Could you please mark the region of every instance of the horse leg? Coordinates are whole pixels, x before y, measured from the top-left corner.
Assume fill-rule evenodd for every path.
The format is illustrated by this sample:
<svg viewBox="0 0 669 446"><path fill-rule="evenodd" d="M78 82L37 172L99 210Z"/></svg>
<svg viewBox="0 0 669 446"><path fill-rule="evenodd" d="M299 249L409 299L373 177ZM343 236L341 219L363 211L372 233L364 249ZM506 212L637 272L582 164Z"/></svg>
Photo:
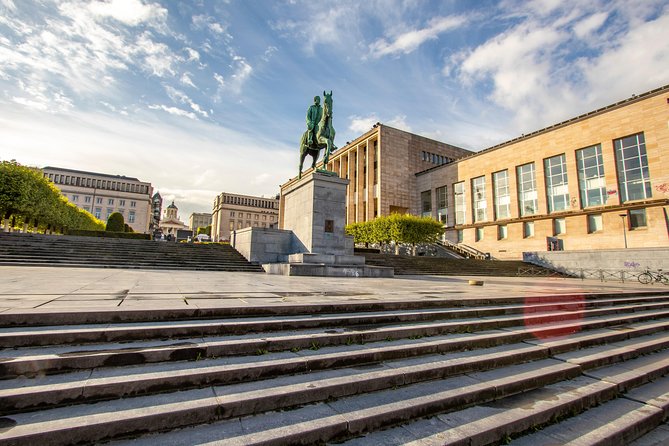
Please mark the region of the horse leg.
<svg viewBox="0 0 669 446"><path fill-rule="evenodd" d="M307 149L303 146L302 145L300 152L300 160L298 174L298 179L301 179L303 166L303 163L305 159L307 154Z"/></svg>

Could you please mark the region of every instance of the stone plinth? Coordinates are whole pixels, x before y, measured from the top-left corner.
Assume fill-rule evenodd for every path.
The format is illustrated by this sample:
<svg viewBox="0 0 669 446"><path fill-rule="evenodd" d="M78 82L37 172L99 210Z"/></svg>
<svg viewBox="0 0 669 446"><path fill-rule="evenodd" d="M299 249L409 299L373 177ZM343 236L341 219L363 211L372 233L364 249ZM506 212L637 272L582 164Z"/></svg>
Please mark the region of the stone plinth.
<svg viewBox="0 0 669 446"><path fill-rule="evenodd" d="M313 172L306 175L302 179L290 182L282 186L281 193L280 227L286 230L291 230L304 248L295 252L301 252L338 255L353 255L353 238L345 235L346 215L346 189L349 181L338 177L317 172Z"/></svg>

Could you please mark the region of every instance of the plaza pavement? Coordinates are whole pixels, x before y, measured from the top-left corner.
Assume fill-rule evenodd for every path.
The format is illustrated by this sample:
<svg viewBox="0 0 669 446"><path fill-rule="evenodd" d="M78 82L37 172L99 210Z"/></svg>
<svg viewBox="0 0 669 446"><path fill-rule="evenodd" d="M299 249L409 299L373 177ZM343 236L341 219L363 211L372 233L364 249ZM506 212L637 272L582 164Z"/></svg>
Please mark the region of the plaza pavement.
<svg viewBox="0 0 669 446"><path fill-rule="evenodd" d="M209 308L269 305L356 301L414 300L451 297L459 299L470 297L532 296L605 292L652 290L667 289L662 285L642 285L637 282L604 282L589 280L557 278L510 277L397 276L391 279L369 278L335 278L282 276L254 273L140 270L55 267L0 266L0 313L58 312ZM469 279L484 280L484 286L471 286Z"/></svg>

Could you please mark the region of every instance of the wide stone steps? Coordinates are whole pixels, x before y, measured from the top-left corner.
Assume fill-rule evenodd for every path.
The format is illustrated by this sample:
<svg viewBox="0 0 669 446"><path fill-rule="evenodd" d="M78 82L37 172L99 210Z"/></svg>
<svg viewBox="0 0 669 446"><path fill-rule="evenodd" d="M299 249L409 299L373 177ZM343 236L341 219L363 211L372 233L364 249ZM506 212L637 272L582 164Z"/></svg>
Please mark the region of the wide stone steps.
<svg viewBox="0 0 669 446"><path fill-rule="evenodd" d="M162 317L133 311L1 314L0 391L0 444L64 444L132 441L136 444L306 444L347 441L363 444L404 444L375 440L376 436L417 431L427 415L440 430L429 431L437 438L449 430L464 429L464 421L446 426L441 419L479 407L509 408L482 417L499 415L490 426L502 426L487 433L494 444L599 404L626 398L626 392L643 388L669 372L669 296L657 292L612 295L533 297L376 302L224 308L205 311L193 321L194 311L163 310ZM636 438L662 422L653 416L637 434L624 436L625 440ZM476 416L457 418L474 424Z"/></svg>
<svg viewBox="0 0 669 446"><path fill-rule="evenodd" d="M552 272L542 268L522 261L502 260L452 259L443 257L401 256L363 252L368 265L393 267L396 275L444 275L487 276L517 276L520 268L531 268L540 271Z"/></svg>
<svg viewBox="0 0 669 446"><path fill-rule="evenodd" d="M0 233L0 264L31 266L61 266L148 269L177 269L250 272L262 272L260 265L249 262L229 245L213 244L209 245L174 243L167 243L145 240L118 239L68 236L55 236L34 234Z"/></svg>

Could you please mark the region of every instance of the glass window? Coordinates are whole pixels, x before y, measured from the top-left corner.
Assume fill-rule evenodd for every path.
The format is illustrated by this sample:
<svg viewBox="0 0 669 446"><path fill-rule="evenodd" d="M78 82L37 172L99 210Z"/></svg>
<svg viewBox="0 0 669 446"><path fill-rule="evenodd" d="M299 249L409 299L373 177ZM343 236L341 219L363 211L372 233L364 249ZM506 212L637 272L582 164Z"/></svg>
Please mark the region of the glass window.
<svg viewBox="0 0 669 446"><path fill-rule="evenodd" d="M565 154L561 154L544 160L544 165L546 184L546 192L547 196L548 212L562 211L568 209L569 203L569 197L566 160Z"/></svg>
<svg viewBox="0 0 669 446"><path fill-rule="evenodd" d="M483 240L484 234L484 228L476 228L475 234L475 238L477 242Z"/></svg>
<svg viewBox="0 0 669 446"><path fill-rule="evenodd" d="M554 235L558 235L565 234L566 232L566 223L565 218L557 218L553 220L553 229Z"/></svg>
<svg viewBox="0 0 669 446"><path fill-rule="evenodd" d="M602 214L591 214L587 216L588 220L588 233L593 233L598 232L603 230Z"/></svg>
<svg viewBox="0 0 669 446"><path fill-rule="evenodd" d="M126 204L124 199L120 199L119 202L119 206L125 206L125 204Z"/></svg>
<svg viewBox="0 0 669 446"><path fill-rule="evenodd" d="M87 205L83 206L83 209L88 212L90 212L90 206L85 206Z"/></svg>
<svg viewBox="0 0 669 446"><path fill-rule="evenodd" d="M457 239L457 243L462 243L464 239L464 231L461 229L456 231Z"/></svg>
<svg viewBox="0 0 669 446"><path fill-rule="evenodd" d="M499 224L497 234L498 232L498 240L502 240L506 239L508 234L507 227L506 225L500 225Z"/></svg>
<svg viewBox="0 0 669 446"><path fill-rule="evenodd" d="M114 203L114 199L110 198L108 200L108 205L113 205Z"/></svg>
<svg viewBox="0 0 669 446"><path fill-rule="evenodd" d="M429 190L421 192L421 216L425 217L426 216L431 216L432 207L431 198L431 190Z"/></svg>
<svg viewBox="0 0 669 446"><path fill-rule="evenodd" d="M73 202L77 202L79 200L79 196L77 195L72 195L72 200Z"/></svg>
<svg viewBox="0 0 669 446"><path fill-rule="evenodd" d="M646 199L652 197L649 171L644 136L643 132L638 134L615 140L614 141L619 188L621 202Z"/></svg>
<svg viewBox="0 0 669 446"><path fill-rule="evenodd" d="M84 197L84 202L86 203L90 203L92 198L93 197L87 196Z"/></svg>
<svg viewBox="0 0 669 446"><path fill-rule="evenodd" d="M438 220L444 224L447 224L448 207L447 192L447 186L443 186L435 189L436 194L437 214Z"/></svg>
<svg viewBox="0 0 669 446"><path fill-rule="evenodd" d="M493 173L493 181L494 205L495 219L501 219L510 218L510 192L508 178L508 170Z"/></svg>
<svg viewBox="0 0 669 446"><path fill-rule="evenodd" d="M96 200L96 204L101 204L103 203L103 199L101 197L97 197Z"/></svg>
<svg viewBox="0 0 669 446"><path fill-rule="evenodd" d="M135 221L135 212L133 211L129 211L128 218L128 223L134 223Z"/></svg>
<svg viewBox="0 0 669 446"><path fill-rule="evenodd" d="M523 230L524 238L534 237L534 222L524 222L523 226Z"/></svg>
<svg viewBox="0 0 669 446"><path fill-rule="evenodd" d="M130 203L130 207L136 207L136 201L131 201Z"/></svg>
<svg viewBox="0 0 669 446"><path fill-rule="evenodd" d="M94 216L98 219L102 218L101 217L102 208L98 207L95 208Z"/></svg>
<svg viewBox="0 0 669 446"><path fill-rule="evenodd" d="M534 163L529 163L518 167L517 168L518 194L519 208L521 217L536 214L538 206L537 199L535 168Z"/></svg>
<svg viewBox="0 0 669 446"><path fill-rule="evenodd" d="M481 222L487 220L487 203L485 193L485 176L483 176L472 179L472 193L474 222Z"/></svg>
<svg viewBox="0 0 669 446"><path fill-rule="evenodd" d="M578 173L580 198L582 208L605 205L607 201L606 185L601 146L597 145L576 151Z"/></svg>
<svg viewBox="0 0 669 446"><path fill-rule="evenodd" d="M231 220L230 222L229 220L229 230L232 231L234 230L235 222Z"/></svg>
<svg viewBox="0 0 669 446"><path fill-rule="evenodd" d="M259 219L259 215L258 214L254 214L254 220L258 220Z"/></svg>
<svg viewBox="0 0 669 446"><path fill-rule="evenodd" d="M230 212L230 217L235 217L235 212L233 211Z"/></svg>
<svg viewBox="0 0 669 446"><path fill-rule="evenodd" d="M466 213L465 194L465 186L463 182L453 184L454 195L455 215L455 224L465 224Z"/></svg>
<svg viewBox="0 0 669 446"><path fill-rule="evenodd" d="M109 216L113 213L113 208L107 208L106 211L106 217L108 220Z"/></svg>
<svg viewBox="0 0 669 446"><path fill-rule="evenodd" d="M629 210L629 229L635 229L647 226L646 217L646 210L644 209Z"/></svg>

